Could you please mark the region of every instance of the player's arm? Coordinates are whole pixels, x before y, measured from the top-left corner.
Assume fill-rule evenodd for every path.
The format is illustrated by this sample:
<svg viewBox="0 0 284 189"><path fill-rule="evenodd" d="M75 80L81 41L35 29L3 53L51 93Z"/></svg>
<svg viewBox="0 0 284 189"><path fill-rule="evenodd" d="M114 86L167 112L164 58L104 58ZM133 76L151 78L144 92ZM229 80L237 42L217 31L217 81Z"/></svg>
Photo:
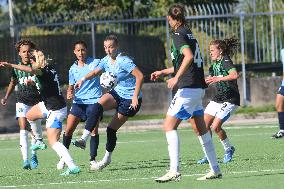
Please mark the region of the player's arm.
<svg viewBox="0 0 284 189"><path fill-rule="evenodd" d="M179 81L181 77L189 67L193 60L193 54L189 47L186 47L182 49L182 53L184 56L183 60L182 61L181 65L176 74L175 77L172 78L167 81L168 85L168 88L172 89L178 82Z"/></svg>
<svg viewBox="0 0 284 189"><path fill-rule="evenodd" d="M42 71L39 69L34 69L31 67L23 65L13 64L6 62L0 62L0 66L2 66L12 68L26 72L31 73L37 75L42 75Z"/></svg>
<svg viewBox="0 0 284 189"><path fill-rule="evenodd" d="M74 85L68 85L67 92L67 96L66 96L68 100L72 99L74 95Z"/></svg>
<svg viewBox="0 0 284 189"><path fill-rule="evenodd" d="M138 102L138 98L140 90L141 90L144 79L144 75L143 74L138 68L139 67L135 67L132 71L131 73L136 79L136 83L134 93L132 100L132 106L135 110L137 108Z"/></svg>
<svg viewBox="0 0 284 189"><path fill-rule="evenodd" d="M170 67L172 68L163 69L163 70L156 71L151 74L151 78L149 78L153 81L155 81L160 77L166 76L170 74L174 73L174 67Z"/></svg>
<svg viewBox="0 0 284 189"><path fill-rule="evenodd" d="M7 103L7 101L9 97L12 93L13 92L17 82L15 78L11 77L10 83L9 83L5 96L1 99L1 103L4 107Z"/></svg>
<svg viewBox="0 0 284 189"><path fill-rule="evenodd" d="M85 80L89 80L95 77L96 76L100 75L102 73L102 69L100 68L98 68L90 72L79 80L78 80L74 86L75 90L76 88L80 88L83 83Z"/></svg>

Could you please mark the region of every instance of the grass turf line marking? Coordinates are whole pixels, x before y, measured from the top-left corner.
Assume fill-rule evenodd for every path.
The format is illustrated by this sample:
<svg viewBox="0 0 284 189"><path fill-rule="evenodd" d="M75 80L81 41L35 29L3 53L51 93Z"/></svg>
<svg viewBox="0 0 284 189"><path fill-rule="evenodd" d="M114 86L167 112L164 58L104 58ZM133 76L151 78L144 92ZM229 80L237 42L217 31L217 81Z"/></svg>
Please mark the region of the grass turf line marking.
<svg viewBox="0 0 284 189"><path fill-rule="evenodd" d="M110 179L97 180L93 181L92 180L87 181L73 182L67 182L49 183L38 184L22 185L7 185L1 186L0 184L0 188L8 188L27 187L42 186L55 185L74 184L80 184L105 182L109 182L126 181L145 180L151 180L156 178L158 177L150 177L146 178L141 177L143 178L128 178ZM266 169L264 170L259 170L241 171L235 171L226 173L225 175L231 175L248 173L252 173L273 172L277 172L284 171L284 169ZM201 174L201 173L197 174L193 174L181 175L184 177L188 177L201 176L205 174L206 173ZM72 178L71 176L70 178Z"/></svg>

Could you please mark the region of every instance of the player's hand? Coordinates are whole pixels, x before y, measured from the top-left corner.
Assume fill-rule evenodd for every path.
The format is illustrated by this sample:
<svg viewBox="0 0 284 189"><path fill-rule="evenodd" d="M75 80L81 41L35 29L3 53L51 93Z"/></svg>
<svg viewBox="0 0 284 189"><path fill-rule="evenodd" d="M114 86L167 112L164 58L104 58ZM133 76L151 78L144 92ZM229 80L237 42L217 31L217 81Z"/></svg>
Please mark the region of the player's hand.
<svg viewBox="0 0 284 189"><path fill-rule="evenodd" d="M73 94L72 91L67 90L67 97L66 95L67 100L69 100L73 98Z"/></svg>
<svg viewBox="0 0 284 189"><path fill-rule="evenodd" d="M211 78L213 77L210 76L208 77L206 77L205 80L206 84L210 85L211 83Z"/></svg>
<svg viewBox="0 0 284 189"><path fill-rule="evenodd" d="M163 75L162 71L156 71L152 73L151 76L150 80L155 81L161 76Z"/></svg>
<svg viewBox="0 0 284 189"><path fill-rule="evenodd" d="M0 66L3 67L11 67L11 65L7 62L0 62Z"/></svg>
<svg viewBox="0 0 284 189"><path fill-rule="evenodd" d="M8 99L4 97L4 98L1 99L1 103L4 107L7 103L7 101Z"/></svg>
<svg viewBox="0 0 284 189"><path fill-rule="evenodd" d="M29 79L28 79L25 84L27 85L31 85L35 86L36 84L33 80Z"/></svg>
<svg viewBox="0 0 284 189"><path fill-rule="evenodd" d="M84 80L81 79L77 81L74 86L74 89L79 89L82 85L84 81Z"/></svg>
<svg viewBox="0 0 284 189"><path fill-rule="evenodd" d="M171 78L167 80L167 85L169 89L173 89L177 84L178 83L178 79L175 77Z"/></svg>
<svg viewBox="0 0 284 189"><path fill-rule="evenodd" d="M138 97L137 96L133 96L132 101L132 102L129 108L131 109L132 107L135 111L138 107Z"/></svg>
<svg viewBox="0 0 284 189"><path fill-rule="evenodd" d="M222 77L214 76L209 78L208 77L207 81L205 80L207 84L211 84L215 83L220 82Z"/></svg>

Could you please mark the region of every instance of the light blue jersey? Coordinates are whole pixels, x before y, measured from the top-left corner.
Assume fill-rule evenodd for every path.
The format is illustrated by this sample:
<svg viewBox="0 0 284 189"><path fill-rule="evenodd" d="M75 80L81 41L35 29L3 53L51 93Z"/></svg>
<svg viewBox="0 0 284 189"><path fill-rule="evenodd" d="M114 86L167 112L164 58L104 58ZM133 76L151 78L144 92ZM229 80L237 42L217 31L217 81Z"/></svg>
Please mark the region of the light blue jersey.
<svg viewBox="0 0 284 189"><path fill-rule="evenodd" d="M99 77L94 77L94 78L90 80L86 80L80 88L75 90L74 99L73 98L73 103L80 104L93 104L97 102L102 95L102 91L99 80ZM100 62L100 59L87 58L86 63L83 67L79 67L76 60L74 63L70 68L69 71L69 85L73 85L79 80L90 72L97 68Z"/></svg>
<svg viewBox="0 0 284 189"><path fill-rule="evenodd" d="M136 84L136 79L131 73L136 66L133 62L133 60L126 56L118 55L116 59L116 61L113 65L110 61L110 57L109 56L105 56L101 61L100 65L97 67L104 71L112 72L112 73L117 76L117 85L114 89L118 95L122 98L127 99L132 99L134 92ZM142 98L142 92L140 91L138 98Z"/></svg>
<svg viewBox="0 0 284 189"><path fill-rule="evenodd" d="M284 73L284 47L281 51L280 56L281 54L281 60L283 67L282 73L283 71ZM281 86L284 86L284 77L283 77Z"/></svg>

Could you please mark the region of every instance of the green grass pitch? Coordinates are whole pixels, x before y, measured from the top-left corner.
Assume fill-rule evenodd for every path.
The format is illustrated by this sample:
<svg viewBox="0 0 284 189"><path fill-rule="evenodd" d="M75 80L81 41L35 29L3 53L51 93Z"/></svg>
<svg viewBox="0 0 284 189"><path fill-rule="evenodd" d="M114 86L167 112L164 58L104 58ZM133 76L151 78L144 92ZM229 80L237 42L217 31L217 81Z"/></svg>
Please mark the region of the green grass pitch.
<svg viewBox="0 0 284 189"><path fill-rule="evenodd" d="M56 169L58 158L55 153L50 147L44 151L39 151L38 155L40 164L38 169L26 171L21 168L22 162L19 148L18 139L4 140L0 140L0 188L58 188L62 189L67 188L83 188L116 189L120 188L127 189L153 189L157 188L166 189L180 189L190 188L199 189L207 188L214 189L252 189L283 188L284 160L284 140L274 140L269 137L278 129L275 123L261 125L257 124L231 125L225 127L229 137L236 149L234 160L226 165L222 163L223 151L221 144L214 133L214 142L223 175L222 179L206 181L197 181L195 179L208 171L208 165L199 165L195 162L204 155L203 154L198 140L191 128L184 128L179 130L181 149L181 171L182 177L179 182L159 183L155 183L154 178L165 174L169 164L166 140L164 133L160 130L155 130L131 132L118 132L118 143L113 155L111 164L102 171L89 171L89 149L83 150L70 146L70 151L75 161L80 167L82 171L79 175L64 177L58 175L62 172ZM98 159L101 159L104 154L106 134L102 132L100 136L100 143Z"/></svg>

